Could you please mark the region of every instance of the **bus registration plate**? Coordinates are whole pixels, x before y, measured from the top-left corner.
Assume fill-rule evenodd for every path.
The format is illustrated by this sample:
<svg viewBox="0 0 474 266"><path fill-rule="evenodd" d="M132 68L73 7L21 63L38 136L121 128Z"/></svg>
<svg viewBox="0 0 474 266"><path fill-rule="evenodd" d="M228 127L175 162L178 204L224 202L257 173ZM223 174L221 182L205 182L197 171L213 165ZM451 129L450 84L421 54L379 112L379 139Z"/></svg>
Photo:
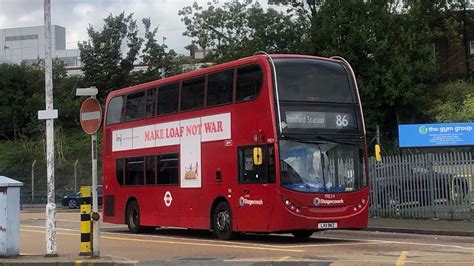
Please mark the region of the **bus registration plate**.
<svg viewBox="0 0 474 266"><path fill-rule="evenodd" d="M337 222L326 222L324 223L318 223L318 229L333 229L338 227L337 224Z"/></svg>

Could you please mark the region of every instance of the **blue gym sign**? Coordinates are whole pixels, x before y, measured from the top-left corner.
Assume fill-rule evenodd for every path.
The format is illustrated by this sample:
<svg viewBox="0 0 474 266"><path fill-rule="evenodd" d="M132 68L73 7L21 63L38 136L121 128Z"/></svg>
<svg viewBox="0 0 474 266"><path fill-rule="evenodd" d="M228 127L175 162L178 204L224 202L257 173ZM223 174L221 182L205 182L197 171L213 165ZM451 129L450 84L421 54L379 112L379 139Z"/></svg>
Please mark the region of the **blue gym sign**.
<svg viewBox="0 0 474 266"><path fill-rule="evenodd" d="M420 124L400 125L398 126L399 138L399 148L420 147L434 147L457 146L469 146L474 145L474 123L440 123L438 124Z"/></svg>

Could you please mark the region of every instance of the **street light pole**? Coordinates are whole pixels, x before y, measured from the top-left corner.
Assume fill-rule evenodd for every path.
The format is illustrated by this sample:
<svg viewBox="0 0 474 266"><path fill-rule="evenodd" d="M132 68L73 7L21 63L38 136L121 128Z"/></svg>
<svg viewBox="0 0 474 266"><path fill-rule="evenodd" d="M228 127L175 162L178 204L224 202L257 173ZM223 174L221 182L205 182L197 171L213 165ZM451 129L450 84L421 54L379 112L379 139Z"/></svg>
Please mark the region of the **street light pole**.
<svg viewBox="0 0 474 266"><path fill-rule="evenodd" d="M51 37L51 0L44 0L44 14L45 36L45 93L46 111L45 109L41 115L41 110L38 114L39 118L46 120L46 132L47 154L47 194L46 217L46 256L57 256L56 233L56 222L55 217L56 213L55 196L54 184L55 180L54 171L54 119L57 118L57 110L53 110L53 95L52 72Z"/></svg>

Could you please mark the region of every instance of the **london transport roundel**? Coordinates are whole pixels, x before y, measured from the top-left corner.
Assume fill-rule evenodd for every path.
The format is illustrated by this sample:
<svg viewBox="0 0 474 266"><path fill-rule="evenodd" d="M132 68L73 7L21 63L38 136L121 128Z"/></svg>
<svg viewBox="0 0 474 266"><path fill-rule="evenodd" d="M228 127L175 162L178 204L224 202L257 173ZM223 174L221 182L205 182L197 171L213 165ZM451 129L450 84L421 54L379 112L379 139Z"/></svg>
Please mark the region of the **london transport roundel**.
<svg viewBox="0 0 474 266"><path fill-rule="evenodd" d="M82 104L80 110L80 122L83 129L87 134L93 134L97 131L101 124L102 112L101 107L98 101L94 98L87 98Z"/></svg>

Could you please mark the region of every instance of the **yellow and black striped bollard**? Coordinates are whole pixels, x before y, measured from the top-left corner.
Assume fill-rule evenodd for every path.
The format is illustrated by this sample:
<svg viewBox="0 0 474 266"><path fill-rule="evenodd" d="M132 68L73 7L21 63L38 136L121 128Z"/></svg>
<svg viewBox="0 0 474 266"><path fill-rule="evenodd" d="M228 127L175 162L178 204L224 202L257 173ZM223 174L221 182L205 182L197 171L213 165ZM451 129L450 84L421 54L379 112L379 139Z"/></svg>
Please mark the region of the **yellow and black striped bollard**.
<svg viewBox="0 0 474 266"><path fill-rule="evenodd" d="M79 255L82 256L91 256L91 205L92 201L91 192L91 186L81 186L80 192L81 200L80 210L81 222L80 228L81 236L80 252Z"/></svg>

